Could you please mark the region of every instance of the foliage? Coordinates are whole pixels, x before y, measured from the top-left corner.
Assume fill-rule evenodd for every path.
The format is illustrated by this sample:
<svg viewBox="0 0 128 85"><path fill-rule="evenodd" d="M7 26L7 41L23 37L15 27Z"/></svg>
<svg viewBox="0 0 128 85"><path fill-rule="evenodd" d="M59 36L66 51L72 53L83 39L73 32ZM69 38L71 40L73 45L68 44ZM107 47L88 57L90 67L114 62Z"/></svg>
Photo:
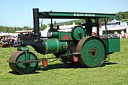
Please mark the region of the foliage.
<svg viewBox="0 0 128 85"><path fill-rule="evenodd" d="M75 20L63 22L57 23L57 25L72 25L74 21L75 24L84 23L86 21L82 19L78 19L80 20Z"/></svg>
<svg viewBox="0 0 128 85"><path fill-rule="evenodd" d="M119 20L124 19L128 19L128 11L124 12L122 12L116 13L116 19Z"/></svg>
<svg viewBox="0 0 128 85"><path fill-rule="evenodd" d="M128 51L128 43L127 45L128 39L121 39L121 47L120 45L121 51L119 52L114 53L110 55L109 54L110 60L109 62L105 64L105 66L94 68L72 68L60 62L59 60L55 62L49 63L47 68L43 68L40 62L38 69L37 68L36 73L28 75L19 75L13 72L10 68L7 62L7 61L12 53L16 51L16 48L1 48L0 46L0 59L1 57L0 66L0 81L1 85L42 85L40 84L49 85L127 85L128 83ZM33 48L29 46L31 51L37 55L39 59L39 57L43 57L45 55L38 54L40 53L35 52ZM47 54L45 57L51 57L55 57L51 54Z"/></svg>
<svg viewBox="0 0 128 85"><path fill-rule="evenodd" d="M120 21L127 21L128 24L128 17L127 19L123 19Z"/></svg>
<svg viewBox="0 0 128 85"><path fill-rule="evenodd" d="M47 25L43 24L41 24L40 30L42 31L46 29L47 27Z"/></svg>
<svg viewBox="0 0 128 85"><path fill-rule="evenodd" d="M56 24L61 26L62 25L72 25L73 23L73 22L77 25L80 23L85 23L85 20L83 19L77 19L79 20L74 20L63 22L62 22ZM104 22L105 21L104 18L101 18L100 20L99 18L99 22ZM95 19L92 19L92 22L95 23ZM109 20L113 20L115 18L109 18ZM49 23L49 25L50 25L50 24Z"/></svg>
<svg viewBox="0 0 128 85"><path fill-rule="evenodd" d="M27 27L29 26L19 27L12 27L4 26L0 26L0 32L11 33L15 33L15 31L19 31L25 29L29 29L29 30L33 28Z"/></svg>
<svg viewBox="0 0 128 85"><path fill-rule="evenodd" d="M32 28L28 26L24 26L23 29L32 30Z"/></svg>

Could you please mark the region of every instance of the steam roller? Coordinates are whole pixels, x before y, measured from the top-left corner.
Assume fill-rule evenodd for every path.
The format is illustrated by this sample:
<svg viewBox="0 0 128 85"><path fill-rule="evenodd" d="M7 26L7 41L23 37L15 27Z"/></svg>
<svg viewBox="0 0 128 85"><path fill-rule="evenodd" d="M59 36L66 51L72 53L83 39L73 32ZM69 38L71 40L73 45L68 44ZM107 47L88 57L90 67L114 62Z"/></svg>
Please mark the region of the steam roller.
<svg viewBox="0 0 128 85"><path fill-rule="evenodd" d="M106 37L100 37L98 32L99 26L98 19L101 18L106 18L115 16L112 14L100 14L96 13L92 14L88 13L84 13L66 12L39 12L39 10L38 8L34 8L33 11L33 16L34 28L33 32L29 33L23 33L23 32L18 35L18 43L19 45L16 52L13 53L10 57L8 62L10 67L13 71L18 73L21 74L30 74L35 72L35 71L38 67L38 63L41 62L44 67L47 67L48 63L51 62L55 61L61 58L61 62L62 62L73 67L90 67L88 68L98 67L103 65L105 60L109 54L120 51L120 39L116 38L117 39L110 39ZM95 19L97 26L97 36L88 36L87 31L84 26L76 26L69 28L72 30L70 31L62 31L57 28L53 25L52 20L53 19L62 19L60 18L69 19L81 19L88 18ZM51 23L50 28L47 33L47 37L41 37L39 25L39 18L47 18L51 19ZM30 53L31 49L30 49L26 46L29 45L33 47L37 53L43 54L43 56L51 53L55 55L56 59L56 60L50 61L49 60L49 59L44 57L39 59L40 58L37 58L35 54L31 52Z"/></svg>

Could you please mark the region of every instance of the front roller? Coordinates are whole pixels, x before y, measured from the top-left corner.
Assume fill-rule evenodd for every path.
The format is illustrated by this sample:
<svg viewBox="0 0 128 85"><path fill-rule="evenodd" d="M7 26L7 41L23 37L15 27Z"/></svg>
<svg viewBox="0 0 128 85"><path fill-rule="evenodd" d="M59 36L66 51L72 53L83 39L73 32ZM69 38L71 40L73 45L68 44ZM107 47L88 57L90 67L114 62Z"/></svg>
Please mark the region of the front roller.
<svg viewBox="0 0 128 85"><path fill-rule="evenodd" d="M35 72L35 70L36 70L38 66L37 58L31 51L29 54L29 58L26 58L26 55L24 51L17 51L15 52L10 56L9 61L9 65L12 70L21 74L29 74Z"/></svg>
<svg viewBox="0 0 128 85"><path fill-rule="evenodd" d="M77 45L76 50L78 52L80 52L79 61L80 64L84 67L96 67L101 66L104 62L106 58L107 54L106 47L103 41L99 37L89 36L87 37L85 37L81 39Z"/></svg>

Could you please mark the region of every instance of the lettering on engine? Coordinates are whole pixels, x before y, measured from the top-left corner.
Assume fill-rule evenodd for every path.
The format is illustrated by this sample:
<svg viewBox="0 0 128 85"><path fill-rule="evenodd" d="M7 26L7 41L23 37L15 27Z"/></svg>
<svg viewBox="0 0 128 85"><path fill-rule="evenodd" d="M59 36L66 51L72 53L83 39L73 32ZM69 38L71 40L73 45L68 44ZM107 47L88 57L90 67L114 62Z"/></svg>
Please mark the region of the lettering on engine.
<svg viewBox="0 0 128 85"><path fill-rule="evenodd" d="M64 37L62 37L63 40L68 39L70 39L69 35L68 37L67 34L64 34Z"/></svg>
<svg viewBox="0 0 128 85"><path fill-rule="evenodd" d="M74 16L95 16L95 14L88 14L78 13L74 13Z"/></svg>

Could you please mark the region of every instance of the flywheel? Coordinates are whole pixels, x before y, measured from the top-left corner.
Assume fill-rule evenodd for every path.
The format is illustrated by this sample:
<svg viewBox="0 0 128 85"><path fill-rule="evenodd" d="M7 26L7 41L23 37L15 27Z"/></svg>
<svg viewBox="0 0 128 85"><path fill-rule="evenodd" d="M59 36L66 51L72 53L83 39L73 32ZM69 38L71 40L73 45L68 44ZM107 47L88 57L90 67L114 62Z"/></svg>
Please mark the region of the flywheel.
<svg viewBox="0 0 128 85"><path fill-rule="evenodd" d="M74 40L78 41L82 39L84 36L85 38L86 32L85 34L85 29L81 26L75 26L72 31L72 36Z"/></svg>

